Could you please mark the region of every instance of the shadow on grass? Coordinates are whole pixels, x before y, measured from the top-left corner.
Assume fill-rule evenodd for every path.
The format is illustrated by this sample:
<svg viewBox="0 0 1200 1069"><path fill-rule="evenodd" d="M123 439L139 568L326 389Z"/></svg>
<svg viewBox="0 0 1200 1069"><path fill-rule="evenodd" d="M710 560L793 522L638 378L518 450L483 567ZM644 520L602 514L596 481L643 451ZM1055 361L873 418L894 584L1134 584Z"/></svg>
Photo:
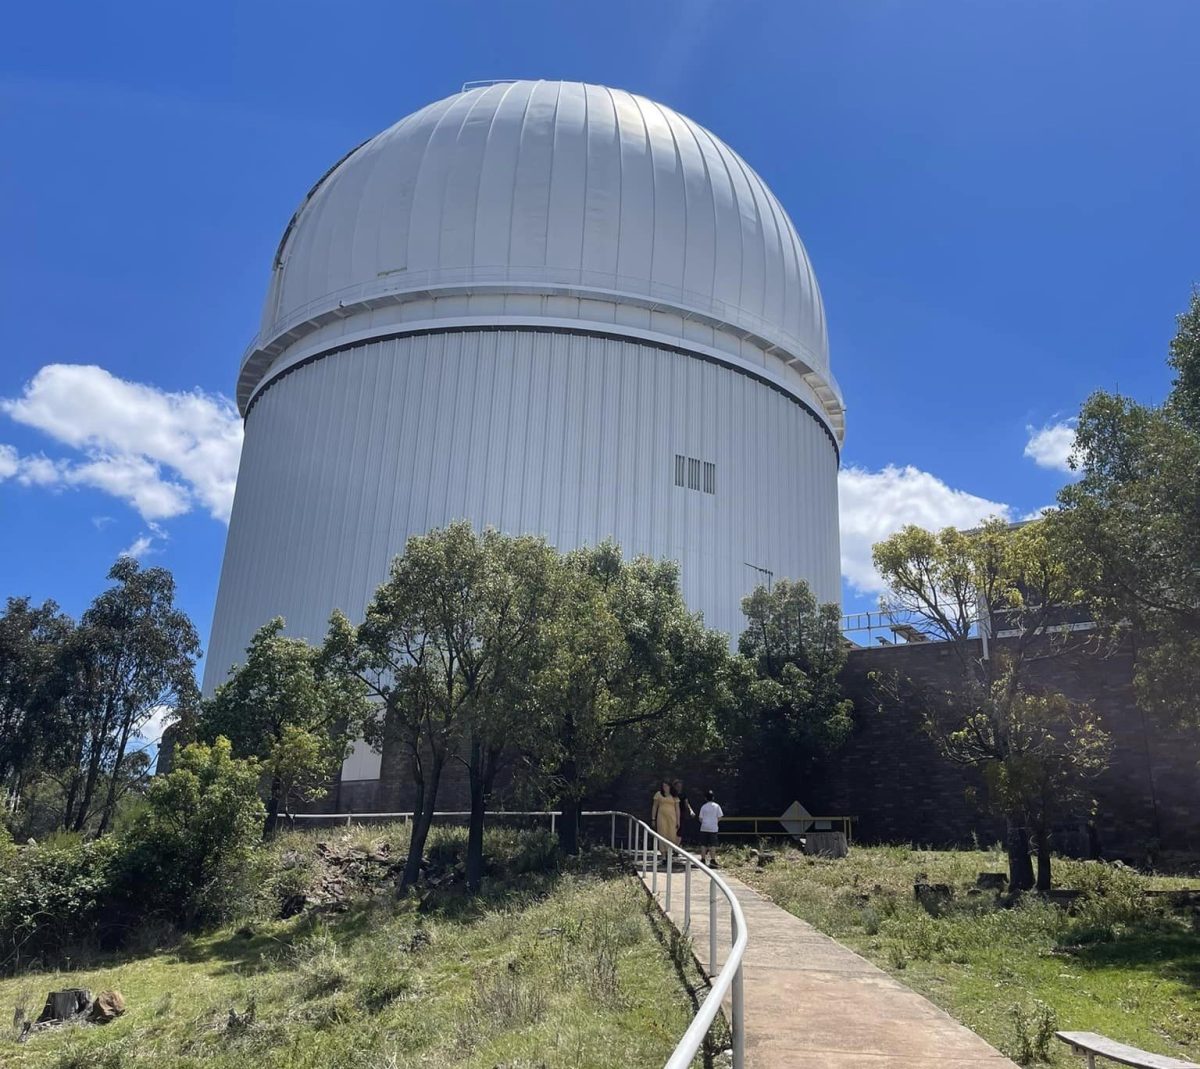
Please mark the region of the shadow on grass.
<svg viewBox="0 0 1200 1069"><path fill-rule="evenodd" d="M179 960L189 963L217 963L217 975L233 971L244 975L270 971L285 952L319 929L324 929L343 950L363 938L378 938L381 916L391 919L405 915L417 926L424 920L470 927L498 909L536 903L551 894L565 873L561 870L510 875L494 874L485 880L482 894L472 897L459 882L435 888L417 887L405 898L395 898L390 890L348 899L344 909L333 911L309 910L279 928L278 922L251 922L218 938L202 936L182 943L172 951ZM608 866L602 859L591 859L572 867L578 871L603 874ZM403 939L397 946L397 953L405 951Z"/></svg>
<svg viewBox="0 0 1200 1069"><path fill-rule="evenodd" d="M1181 930L1157 928L1127 931L1112 940L1091 942L1061 947L1060 952L1069 955L1072 960L1087 968L1146 971L1166 980L1172 980L1200 990L1200 933Z"/></svg>
<svg viewBox="0 0 1200 1069"><path fill-rule="evenodd" d="M710 990L710 986L692 948L691 940L681 935L647 890L644 905L644 911L654 936L671 962L677 978L687 997L694 1017ZM721 1011L705 1039L701 1052L705 1069L714 1069L721 1050L727 1046L728 1027ZM623 866L624 874L629 875L628 866Z"/></svg>

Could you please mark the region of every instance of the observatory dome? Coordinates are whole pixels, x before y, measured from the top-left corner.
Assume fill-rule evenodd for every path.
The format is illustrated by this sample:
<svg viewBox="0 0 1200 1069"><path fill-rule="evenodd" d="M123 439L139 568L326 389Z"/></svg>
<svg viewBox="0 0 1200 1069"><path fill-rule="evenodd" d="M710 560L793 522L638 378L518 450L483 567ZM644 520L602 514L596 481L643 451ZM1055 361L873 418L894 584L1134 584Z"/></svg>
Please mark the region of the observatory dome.
<svg viewBox="0 0 1200 1069"><path fill-rule="evenodd" d="M627 92L579 83L522 81L480 84L423 108L349 152L317 180L291 217L275 252L259 331L242 359L236 392L246 431L205 667L204 692L212 694L263 623L282 616L291 635L320 642L334 608L357 621L410 538L464 519L476 529L539 536L563 552L612 540L627 554L677 562L686 604L735 643L745 624L742 600L764 583L802 578L823 603L840 600L838 470L845 409L830 370L824 309L812 267L787 213L754 171L716 136L665 106ZM411 807L403 776L409 759L385 742L382 754L360 746L343 770L338 803L371 812Z"/></svg>
<svg viewBox="0 0 1200 1069"><path fill-rule="evenodd" d="M829 367L825 317L817 282L802 244L786 212L756 173L720 139L670 108L625 91L569 82L519 81L482 85L428 105L353 150L316 183L290 221L276 254L260 331L244 358L237 391L243 413L270 380L316 353L402 329L461 329L473 323L594 331L709 348L725 363L746 365L814 410L840 445L844 406Z"/></svg>

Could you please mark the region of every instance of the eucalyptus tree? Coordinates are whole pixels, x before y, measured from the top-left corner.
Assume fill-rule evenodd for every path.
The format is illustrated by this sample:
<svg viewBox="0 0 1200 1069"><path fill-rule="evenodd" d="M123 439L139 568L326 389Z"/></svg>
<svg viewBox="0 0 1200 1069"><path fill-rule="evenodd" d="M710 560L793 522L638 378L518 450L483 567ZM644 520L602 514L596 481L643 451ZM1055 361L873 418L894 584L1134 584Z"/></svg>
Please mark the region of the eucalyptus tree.
<svg viewBox="0 0 1200 1069"><path fill-rule="evenodd" d="M1135 685L1142 706L1168 720L1200 728L1200 708L1195 699L1200 690L1200 291L1193 292L1188 310L1178 317L1178 331L1170 345L1168 364L1176 375L1165 403L1153 406L1101 391L1089 397L1079 416L1071 464L1081 476L1059 494L1060 511L1050 517L1098 621L1136 643Z"/></svg>
<svg viewBox="0 0 1200 1069"><path fill-rule="evenodd" d="M96 802L98 786L107 781L99 812L98 835L105 833L112 821L130 741L161 709L191 706L196 700L195 667L201 646L189 617L174 604L175 582L170 572L162 568L143 568L131 557L120 557L107 574L116 583L96 597L82 616L75 638L73 654L74 673L70 694L80 728L77 752L79 775L73 786L68 811L76 832L85 829Z"/></svg>
<svg viewBox="0 0 1200 1069"><path fill-rule="evenodd" d="M511 538L489 531L479 535L464 521L410 539L367 608L363 622L355 629L341 614L334 614L327 643L329 655L363 682L377 710L365 733L382 751L381 779L392 781L397 760L408 764L417 796L408 858L399 885L403 891L417 880L443 774L449 760L461 761L466 766L471 796L471 818L468 836L468 885L477 891L482 875L482 838L487 800L503 750L513 737L524 703L524 690L533 670L530 659L537 638L545 577L554 553L541 539Z"/></svg>
<svg viewBox="0 0 1200 1069"><path fill-rule="evenodd" d="M35 607L28 598L9 598L0 619L0 798L10 810L18 807L27 784L59 757L64 729L63 719L67 684L65 652L74 631L74 622L51 601Z"/></svg>
<svg viewBox="0 0 1200 1069"><path fill-rule="evenodd" d="M551 626L563 608L564 590L560 582L560 556L542 537L507 536L490 529L476 539L481 568L476 603L477 613L475 635L459 644L458 655L464 678L466 726L462 756L467 768L470 802L466 870L468 891L479 892L483 873L483 837L486 812L500 767L505 758L540 742L537 718L538 678L551 656Z"/></svg>
<svg viewBox="0 0 1200 1069"><path fill-rule="evenodd" d="M747 624L739 639L738 689L740 700L734 704L730 736L741 768L779 768L779 778L793 777L839 747L852 731L852 702L844 697L838 679L847 657L840 624L839 606L820 603L804 580L782 580L769 589L759 586L741 603Z"/></svg>
<svg viewBox="0 0 1200 1069"><path fill-rule="evenodd" d="M725 634L705 628L701 616L688 611L680 590L678 564L641 556L625 561L618 546L610 541L566 555L560 613L553 624L552 655L540 680L539 707L543 713L539 762L564 810L559 833L565 852L578 850L579 817L588 794L610 783L619 771L651 755L660 758L703 750L714 738L714 711L721 702L728 648Z"/></svg>
<svg viewBox="0 0 1200 1069"><path fill-rule="evenodd" d="M1016 526L992 519L975 532L948 528L936 534L911 525L873 547L873 562L888 588L882 606L950 646L956 671L950 682L940 686L884 680L895 691L904 686L922 705L928 729L946 758L980 770L989 789L990 804L1006 818L1011 888L1020 891L1034 885L1028 830L1037 836L1039 889L1050 887L1049 830L1055 816L1089 800L1088 783L1106 766L1110 739L1089 708L1039 686L1031 676L1037 662L1082 649L1091 639L1067 625L1082 596L1075 575L1058 551L1047 520ZM1002 643L982 641L994 624L1001 623L1008 636Z"/></svg>

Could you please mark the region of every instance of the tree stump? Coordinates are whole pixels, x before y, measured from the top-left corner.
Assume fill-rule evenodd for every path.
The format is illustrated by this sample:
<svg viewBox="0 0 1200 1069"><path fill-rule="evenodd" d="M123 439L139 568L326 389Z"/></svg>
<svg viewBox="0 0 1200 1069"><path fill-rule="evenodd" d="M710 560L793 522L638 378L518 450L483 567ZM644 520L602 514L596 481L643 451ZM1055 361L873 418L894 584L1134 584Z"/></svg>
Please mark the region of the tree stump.
<svg viewBox="0 0 1200 1069"><path fill-rule="evenodd" d="M60 991L53 991L48 994L48 998L37 1023L60 1021L68 1020L87 1011L92 1001L91 990L79 988L71 988Z"/></svg>
<svg viewBox="0 0 1200 1069"><path fill-rule="evenodd" d="M810 831L805 833L804 852L808 855L835 858L845 858L848 854L848 846L845 834L840 831Z"/></svg>

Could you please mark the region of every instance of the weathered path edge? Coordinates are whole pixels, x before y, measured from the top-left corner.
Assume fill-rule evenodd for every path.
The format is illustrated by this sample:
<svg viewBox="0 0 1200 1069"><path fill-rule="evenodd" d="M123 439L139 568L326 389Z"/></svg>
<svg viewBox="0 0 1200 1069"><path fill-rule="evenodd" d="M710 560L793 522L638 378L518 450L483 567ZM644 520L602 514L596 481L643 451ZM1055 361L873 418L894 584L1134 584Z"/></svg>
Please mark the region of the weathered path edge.
<svg viewBox="0 0 1200 1069"><path fill-rule="evenodd" d="M1016 1069L1015 1064L935 1005L844 946L779 907L733 876L723 875L743 907L749 931L749 943L744 961L747 1066L755 1069L925 1069L940 1065L960 1069ZM699 962L705 967L709 942L707 909L693 909L689 933ZM682 875L676 871L670 919L679 931L683 929ZM718 909L718 968L723 961L728 943L729 910ZM655 894L652 873L642 876L643 884L662 909L665 899L665 873L659 872ZM708 876L692 871L694 901L707 902Z"/></svg>

